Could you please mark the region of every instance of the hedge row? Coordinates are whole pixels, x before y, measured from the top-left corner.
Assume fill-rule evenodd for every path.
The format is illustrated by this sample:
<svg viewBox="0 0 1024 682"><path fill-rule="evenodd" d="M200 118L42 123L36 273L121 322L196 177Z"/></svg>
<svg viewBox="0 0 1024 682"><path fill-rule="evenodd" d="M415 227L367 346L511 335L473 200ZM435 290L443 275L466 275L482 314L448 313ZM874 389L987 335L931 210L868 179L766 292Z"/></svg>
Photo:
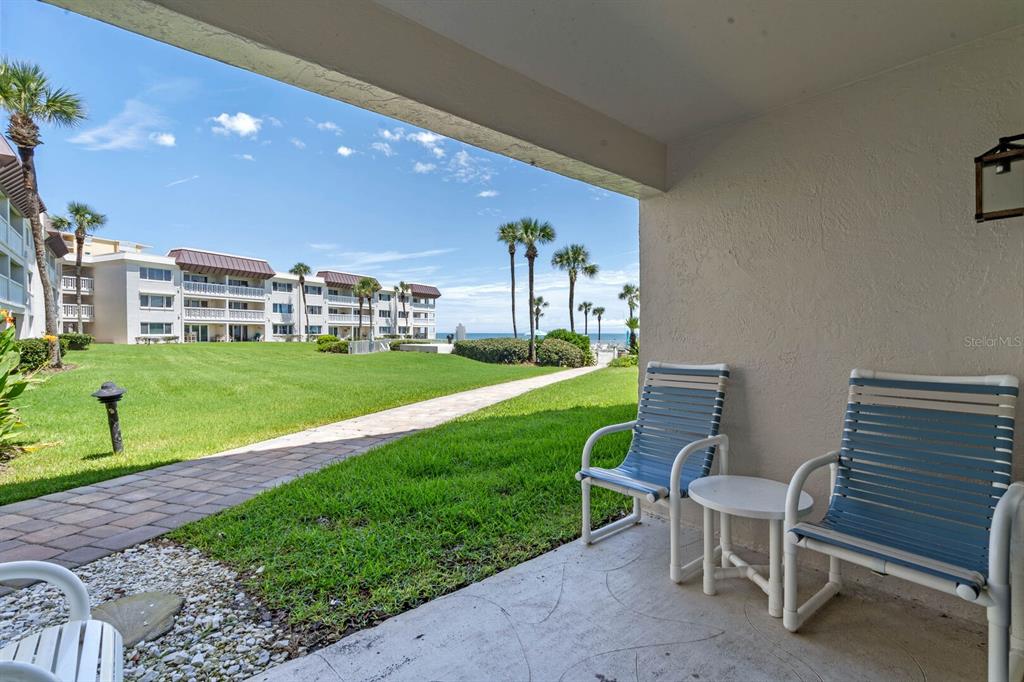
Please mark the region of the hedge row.
<svg viewBox="0 0 1024 682"><path fill-rule="evenodd" d="M610 367L636 367L638 364L638 356L634 354L629 354L613 359L609 364Z"/></svg>
<svg viewBox="0 0 1024 682"><path fill-rule="evenodd" d="M507 338L493 338L489 339L465 340L454 342L453 354L483 362L499 364L521 364L529 361L529 342L523 339Z"/></svg>
<svg viewBox="0 0 1024 682"><path fill-rule="evenodd" d="M20 355L21 359L19 366L20 371L35 371L49 364L50 356L50 345L48 341L42 338L30 338L16 341L16 348ZM68 339L61 337L59 342L62 356L66 353L69 347Z"/></svg>
<svg viewBox="0 0 1024 682"><path fill-rule="evenodd" d="M325 343L317 343L317 349L319 352L332 353L347 354L349 350L349 342L346 340L337 340L337 341Z"/></svg>
<svg viewBox="0 0 1024 682"><path fill-rule="evenodd" d="M68 347L72 350L85 350L94 341L94 337L88 334L69 332L58 335L62 342L67 341Z"/></svg>
<svg viewBox="0 0 1024 682"><path fill-rule="evenodd" d="M581 334L563 328L549 331L545 336L545 340L552 339L561 340L570 343L576 347L581 351L584 365L589 366L595 364L596 360L591 350L591 342L588 336Z"/></svg>
<svg viewBox="0 0 1024 682"><path fill-rule="evenodd" d="M584 365L584 355L577 346L567 341L550 337L550 334L537 348L537 360L539 365L577 368Z"/></svg>
<svg viewBox="0 0 1024 682"><path fill-rule="evenodd" d="M437 341L428 339L394 339L389 341L390 349L392 351L399 351L402 344L420 344L437 343Z"/></svg>

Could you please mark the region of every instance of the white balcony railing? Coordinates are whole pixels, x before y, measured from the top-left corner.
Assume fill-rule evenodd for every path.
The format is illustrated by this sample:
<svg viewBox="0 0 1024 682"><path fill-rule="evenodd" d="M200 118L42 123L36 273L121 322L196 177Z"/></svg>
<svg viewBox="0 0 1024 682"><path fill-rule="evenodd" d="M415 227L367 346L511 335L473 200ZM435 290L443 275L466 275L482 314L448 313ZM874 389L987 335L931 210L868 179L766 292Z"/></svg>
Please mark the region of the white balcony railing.
<svg viewBox="0 0 1024 682"><path fill-rule="evenodd" d="M76 289L75 276L61 276L61 289L68 291L75 291ZM92 292L94 288L94 279L90 277L81 277L81 286L83 293Z"/></svg>
<svg viewBox="0 0 1024 682"><path fill-rule="evenodd" d="M21 284L16 282L5 276L0 275L0 300L9 304L20 305L24 305L26 301L24 288Z"/></svg>
<svg viewBox="0 0 1024 682"><path fill-rule="evenodd" d="M184 318L187 320L210 320L255 321L261 322L265 320L265 310L249 310L209 307L186 307L184 310Z"/></svg>
<svg viewBox="0 0 1024 682"><path fill-rule="evenodd" d="M198 282L186 281L182 283L183 291L189 293L221 297L250 298L257 298L261 299L265 297L265 289L261 288Z"/></svg>
<svg viewBox="0 0 1024 682"><path fill-rule="evenodd" d="M360 300L356 297L343 295L327 294L324 297L327 302L346 305L358 305Z"/></svg>
<svg viewBox="0 0 1024 682"><path fill-rule="evenodd" d="M26 244L22 233L17 230L4 218L0 215L0 238L8 247L13 252L20 257L24 257Z"/></svg>
<svg viewBox="0 0 1024 682"><path fill-rule="evenodd" d="M354 324L358 323L359 319L357 315L345 314L328 314L328 322L333 323ZM370 316L364 315L363 317L364 321L368 320Z"/></svg>
<svg viewBox="0 0 1024 682"><path fill-rule="evenodd" d="M66 320L78 320L78 306L74 304L63 304L62 307L63 318ZM91 320L94 316L94 306L90 304L84 304L81 306L82 316L82 320Z"/></svg>

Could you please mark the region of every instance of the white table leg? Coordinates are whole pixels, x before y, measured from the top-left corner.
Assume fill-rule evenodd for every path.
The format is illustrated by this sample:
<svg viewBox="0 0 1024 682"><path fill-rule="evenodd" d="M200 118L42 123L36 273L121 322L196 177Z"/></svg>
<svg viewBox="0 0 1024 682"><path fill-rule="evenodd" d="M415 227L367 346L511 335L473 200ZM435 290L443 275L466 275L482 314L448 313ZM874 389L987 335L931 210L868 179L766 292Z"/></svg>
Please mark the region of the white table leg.
<svg viewBox="0 0 1024 682"><path fill-rule="evenodd" d="M782 565L783 553L782 549L783 529L783 520L770 520L770 541L768 607L769 616L781 618L783 602L783 574Z"/></svg>
<svg viewBox="0 0 1024 682"><path fill-rule="evenodd" d="M706 595L713 595L716 593L715 586L715 557L714 526L714 512L709 508L705 507L703 511L703 590Z"/></svg>
<svg viewBox="0 0 1024 682"><path fill-rule="evenodd" d="M731 520L729 515L725 513L719 512L720 541L720 545L722 549L721 560L721 564L722 568L729 568L733 566L731 559L732 552L731 537Z"/></svg>

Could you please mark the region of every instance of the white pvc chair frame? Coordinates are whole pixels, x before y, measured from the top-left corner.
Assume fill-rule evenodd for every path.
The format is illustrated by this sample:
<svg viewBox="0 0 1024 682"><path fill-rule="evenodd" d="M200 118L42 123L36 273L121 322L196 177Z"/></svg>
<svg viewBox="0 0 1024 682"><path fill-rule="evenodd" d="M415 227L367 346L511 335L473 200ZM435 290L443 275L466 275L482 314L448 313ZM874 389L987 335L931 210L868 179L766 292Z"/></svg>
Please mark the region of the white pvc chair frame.
<svg viewBox="0 0 1024 682"><path fill-rule="evenodd" d="M784 598L783 623L787 630L795 632L816 612L842 589L840 561L850 562L881 574L897 577L952 595L986 608L989 626L988 643L988 682L1021 681L1024 677L1024 481L1013 482L1005 491L995 507L989 539L989 571L987 583L979 594L965 585L908 567L810 538L800 538L789 531L800 522L797 510L799 497L808 478L814 471L826 466L830 468L830 498L834 494L840 453L837 449L806 462L797 469L787 491L784 546ZM797 548L809 549L829 556L828 582L802 605L798 603ZM965 377L941 377L961 381ZM891 379L901 375L887 374ZM1011 554L1016 561L1011 567Z"/></svg>
<svg viewBox="0 0 1024 682"><path fill-rule="evenodd" d="M88 594L84 585L70 570L53 563L37 561L17 561L0 564L0 582L19 580L40 580L54 585L64 593L69 605L69 621L89 621L91 615ZM0 661L0 680L18 680L26 682L60 682L59 678L49 672L31 664L19 661Z"/></svg>
<svg viewBox="0 0 1024 682"><path fill-rule="evenodd" d="M681 565L681 550L680 533L682 496L679 490L679 483L684 463L693 454L710 446L718 446L717 458L720 474L728 473L728 438L724 433L691 442L681 449L674 459L670 475L669 500L656 500L653 495L644 495L636 491L607 482L586 477L581 479L582 495L582 527L581 540L583 544L589 545L620 531L640 523L642 519L641 499L645 497L651 503L663 508L667 506L670 520L670 578L678 584L703 570L703 556ZM633 510L631 514L597 529L591 529L591 514L590 495L592 484L633 498ZM630 430L636 425L636 420L600 428L587 439L582 455L581 471L589 468L592 449L598 440L608 434ZM720 531L721 545L714 550L716 558L723 549L729 547L731 535L727 515L722 515Z"/></svg>

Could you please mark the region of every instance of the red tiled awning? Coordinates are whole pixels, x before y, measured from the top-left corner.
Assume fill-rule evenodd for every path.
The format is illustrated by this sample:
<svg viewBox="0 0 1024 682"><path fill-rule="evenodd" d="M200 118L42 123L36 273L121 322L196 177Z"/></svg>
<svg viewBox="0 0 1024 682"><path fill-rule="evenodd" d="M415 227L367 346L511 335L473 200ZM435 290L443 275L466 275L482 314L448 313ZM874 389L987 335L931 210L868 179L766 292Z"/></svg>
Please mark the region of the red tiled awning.
<svg viewBox="0 0 1024 682"><path fill-rule="evenodd" d="M66 242L60 232L55 230L47 230L48 237L45 240L45 245L57 258L61 258L70 252Z"/></svg>
<svg viewBox="0 0 1024 682"><path fill-rule="evenodd" d="M188 249L172 249L167 255L174 258L178 266L191 272L206 274L223 274L250 277L263 280L273 277L275 273L267 261L211 252Z"/></svg>
<svg viewBox="0 0 1024 682"><path fill-rule="evenodd" d="M335 286L349 288L353 287L362 279L368 276L336 271L331 271L326 270L317 272L317 277L323 278L325 282L328 286Z"/></svg>
<svg viewBox="0 0 1024 682"><path fill-rule="evenodd" d="M440 291L435 287L427 285L417 284L414 283L410 285L412 295L429 298L439 298L441 295Z"/></svg>

